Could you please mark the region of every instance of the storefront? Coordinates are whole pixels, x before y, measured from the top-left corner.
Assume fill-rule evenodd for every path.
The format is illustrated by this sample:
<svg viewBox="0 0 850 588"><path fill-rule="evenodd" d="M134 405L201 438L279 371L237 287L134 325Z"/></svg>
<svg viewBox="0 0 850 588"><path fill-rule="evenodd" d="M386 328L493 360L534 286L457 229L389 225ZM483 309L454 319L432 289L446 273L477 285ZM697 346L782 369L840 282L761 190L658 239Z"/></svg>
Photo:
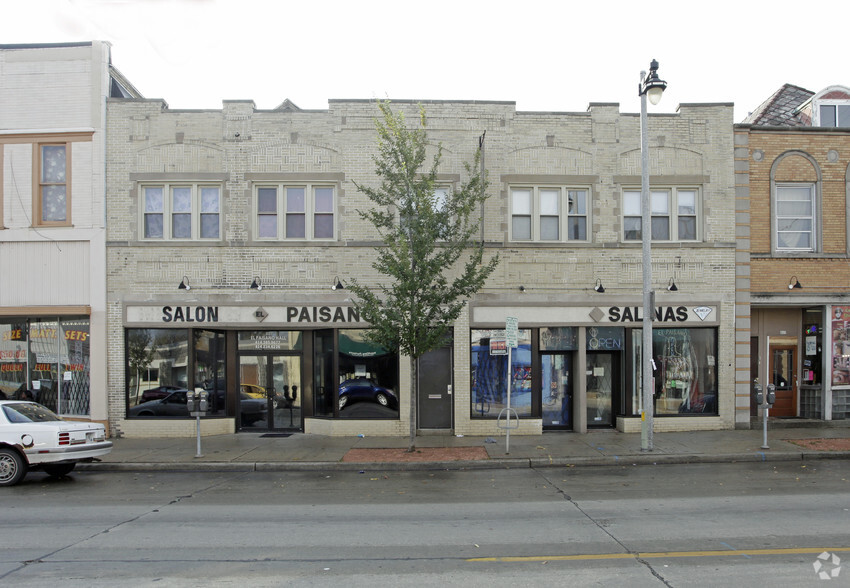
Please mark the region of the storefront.
<svg viewBox="0 0 850 588"><path fill-rule="evenodd" d="M774 386L776 401L770 411L770 416L782 418L794 417L823 420L841 420L850 418L850 305L814 305L794 308L754 308L753 313L751 354L754 359L751 371L752 380ZM757 418L760 410L753 400L751 404L751 417Z"/></svg>
<svg viewBox="0 0 850 588"><path fill-rule="evenodd" d="M642 407L641 382L642 349L641 308L632 306L586 307L523 306L517 307L479 305L473 307L470 343L471 369L471 396L469 409L470 419L496 419L507 406L510 392L510 405L520 419L539 420L542 430L567 430L584 431L590 428L614 428L629 431L638 429ZM657 307L653 330L654 394L654 414L662 418L719 417L718 333L720 324L717 305L679 305ZM498 351L504 332L504 320L508 315L519 318L518 346L511 353L511 365L508 371L508 356Z"/></svg>
<svg viewBox="0 0 850 588"><path fill-rule="evenodd" d="M125 309L126 418L136 426L140 421L186 420L186 391L205 391L209 396L207 419L227 419L236 431L303 431L312 428L334 428L323 421L367 420L399 422L399 356L369 341L356 308L349 306L178 306L172 305L146 306L128 305Z"/></svg>
<svg viewBox="0 0 850 588"><path fill-rule="evenodd" d="M36 400L62 416L86 416L90 414L90 321L88 316L33 316L29 317L0 318L0 398Z"/></svg>

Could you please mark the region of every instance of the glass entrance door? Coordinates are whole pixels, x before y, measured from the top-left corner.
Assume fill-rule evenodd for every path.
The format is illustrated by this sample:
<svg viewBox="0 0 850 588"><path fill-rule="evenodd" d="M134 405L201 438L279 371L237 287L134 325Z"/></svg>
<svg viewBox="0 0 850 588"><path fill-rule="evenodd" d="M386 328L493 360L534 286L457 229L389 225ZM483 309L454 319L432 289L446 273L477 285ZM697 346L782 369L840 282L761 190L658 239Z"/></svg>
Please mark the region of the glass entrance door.
<svg viewBox="0 0 850 588"><path fill-rule="evenodd" d="M252 355L240 355L239 429L244 431L257 430L291 429L302 430L301 394L301 356L272 354Z"/></svg>
<svg viewBox="0 0 850 588"><path fill-rule="evenodd" d="M587 427L613 427L613 388L617 378L616 370L618 366L613 353L601 352L588 352L586 357Z"/></svg>
<svg viewBox="0 0 850 588"><path fill-rule="evenodd" d="M541 355L542 415L544 429L572 429L572 396L570 374L570 363L571 357L569 353L552 353Z"/></svg>

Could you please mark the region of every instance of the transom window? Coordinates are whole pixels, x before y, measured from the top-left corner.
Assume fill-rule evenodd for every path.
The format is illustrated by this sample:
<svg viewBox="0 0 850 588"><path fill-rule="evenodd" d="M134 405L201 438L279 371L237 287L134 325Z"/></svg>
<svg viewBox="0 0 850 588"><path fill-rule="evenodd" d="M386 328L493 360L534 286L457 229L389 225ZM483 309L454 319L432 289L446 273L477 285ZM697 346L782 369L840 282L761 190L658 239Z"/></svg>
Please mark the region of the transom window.
<svg viewBox="0 0 850 588"><path fill-rule="evenodd" d="M256 234L258 239L333 239L335 235L335 187L331 185L307 184L280 184L276 185L264 185L256 187Z"/></svg>
<svg viewBox="0 0 850 588"><path fill-rule="evenodd" d="M166 184L148 185L142 187L143 217L143 234L145 239L221 239L221 187L217 185L195 184Z"/></svg>
<svg viewBox="0 0 850 588"><path fill-rule="evenodd" d="M650 190L651 240L666 241L693 241L699 239L699 215L698 190L694 188L666 188ZM624 222L624 241L642 240L641 190L625 190L623 200Z"/></svg>
<svg viewBox="0 0 850 588"><path fill-rule="evenodd" d="M776 223L776 248L784 250L809 251L814 251L817 246L815 236L816 223L815 206L815 188L813 183L776 184L776 207L775 211Z"/></svg>
<svg viewBox="0 0 850 588"><path fill-rule="evenodd" d="M59 144L39 144L37 148L38 182L34 224L38 226L61 225L71 224L69 188L70 153L69 144L61 143Z"/></svg>
<svg viewBox="0 0 850 588"><path fill-rule="evenodd" d="M550 241L561 242L569 240L587 240L588 208L588 189L563 186L511 187L511 241Z"/></svg>

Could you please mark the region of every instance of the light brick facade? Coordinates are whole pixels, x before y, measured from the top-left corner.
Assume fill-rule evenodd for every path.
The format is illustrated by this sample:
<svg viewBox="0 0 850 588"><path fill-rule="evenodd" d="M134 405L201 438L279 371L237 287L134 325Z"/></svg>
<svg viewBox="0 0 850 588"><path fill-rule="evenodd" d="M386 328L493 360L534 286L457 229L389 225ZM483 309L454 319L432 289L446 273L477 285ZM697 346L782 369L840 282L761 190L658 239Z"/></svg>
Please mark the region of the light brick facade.
<svg viewBox="0 0 850 588"><path fill-rule="evenodd" d="M192 435L193 423L187 420L127 419L125 327L156 327L157 317L147 322L128 318L133 307L215 306L276 309L289 306L350 304L346 292L329 289L335 277L376 284L380 278L371 266L377 241L373 228L356 213L370 204L354 184L375 185L376 103L366 100L330 100L328 110L303 111L286 102L279 110L258 111L250 101L227 101L216 111L171 110L159 100L110 100L108 104L107 196L109 420L126 435ZM491 185L484 211L483 236L488 251L500 254L501 264L455 325L453 355L453 418L448 431L458 434L494 435L499 433L495 420L472 417L470 329L499 327L495 321L474 319L479 309L517 313L521 327L572 326L584 333L602 320L585 314L578 320L547 323L531 319L542 307L567 316L575 310L641 306L641 242L624 240L623 191L640 189L639 116L621 113L617 104L593 103L585 113L517 112L513 102L424 101L430 142L444 147L440 179L450 185L465 176L464 163L471 160L485 130L485 163ZM741 401L736 396L736 348L746 337L736 332L736 273L742 266L735 253L742 221L736 203L731 104L681 104L676 114L650 115L649 130L652 187L692 187L698 194L698 240L653 242L653 283L659 307L712 308L710 318L690 324L716 328L717 355L709 360L716 373L717 415L672 416L655 420L656 431L734 428ZM140 187L151 182L213 182L222 185L221 239L208 241L145 240ZM336 187L335 238L327 241L259 240L255 187L267 181L328 182ZM575 185L588 190L587 240L552 243L511 240L511 186ZM409 394L407 361L402 358L399 371L400 420L353 420L304 417L303 430L308 433L406 435ZM579 413L585 402L583 349L572 355L574 408ZM639 430L640 420L616 406L613 424L626 431ZM517 434L539 433L546 425L538 415L522 419ZM203 325L228 330L293 327L284 323ZM205 432L236 430L235 418L224 418L217 424L205 423ZM397 101L392 108L405 112L409 121L417 121L417 104ZM588 425L585 416L575 416L571 428L582 432ZM305 323L294 326L308 333L324 325ZM261 277L263 290L249 290L253 277ZM305 395L310 396L310 373L304 373ZM185 275L192 290L176 289ZM598 279L607 289L604 295L593 290ZM666 291L670 279L674 279L679 291ZM621 370L631 365L623 352ZM639 327L639 322L624 322L620 326Z"/></svg>

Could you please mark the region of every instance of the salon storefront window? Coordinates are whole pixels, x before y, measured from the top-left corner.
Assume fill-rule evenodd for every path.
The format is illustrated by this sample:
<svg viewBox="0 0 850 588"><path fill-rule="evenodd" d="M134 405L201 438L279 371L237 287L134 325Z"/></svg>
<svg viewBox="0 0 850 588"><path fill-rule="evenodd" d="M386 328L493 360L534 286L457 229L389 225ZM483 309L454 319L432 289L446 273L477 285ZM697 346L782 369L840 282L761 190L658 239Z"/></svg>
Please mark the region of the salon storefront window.
<svg viewBox="0 0 850 588"><path fill-rule="evenodd" d="M337 401L340 418L373 419L399 419L398 372L398 354L388 350L370 341L367 336L368 331L363 329L349 329L338 331L338 369L339 381Z"/></svg>
<svg viewBox="0 0 850 588"><path fill-rule="evenodd" d="M653 329L653 343L652 358L655 364L654 414L661 416L670 415L718 415L717 382L717 330L712 328L682 328L678 329ZM642 329L632 329L632 365L636 366L634 371L631 403L633 415L639 415L641 410L640 375L642 336Z"/></svg>
<svg viewBox="0 0 850 588"><path fill-rule="evenodd" d="M508 355L500 353L505 349L498 342L504 340L504 330L474 329L471 333L471 402L470 411L473 418L497 418L502 409L508 407ZM511 351L510 404L519 417L532 417L532 390L531 329L518 329L518 346Z"/></svg>
<svg viewBox="0 0 850 588"><path fill-rule="evenodd" d="M180 329L128 329L126 341L127 395L128 416L151 417L188 416L185 394L189 383L189 331Z"/></svg>
<svg viewBox="0 0 850 588"><path fill-rule="evenodd" d="M35 400L61 415L76 416L88 415L90 408L90 325L88 317L72 318L28 318L17 322L0 322L0 398L28 399Z"/></svg>
<svg viewBox="0 0 850 588"><path fill-rule="evenodd" d="M209 395L209 410L207 414L222 416L226 413L225 352L225 337L223 332L200 330L194 330L193 334L195 389L203 388Z"/></svg>

